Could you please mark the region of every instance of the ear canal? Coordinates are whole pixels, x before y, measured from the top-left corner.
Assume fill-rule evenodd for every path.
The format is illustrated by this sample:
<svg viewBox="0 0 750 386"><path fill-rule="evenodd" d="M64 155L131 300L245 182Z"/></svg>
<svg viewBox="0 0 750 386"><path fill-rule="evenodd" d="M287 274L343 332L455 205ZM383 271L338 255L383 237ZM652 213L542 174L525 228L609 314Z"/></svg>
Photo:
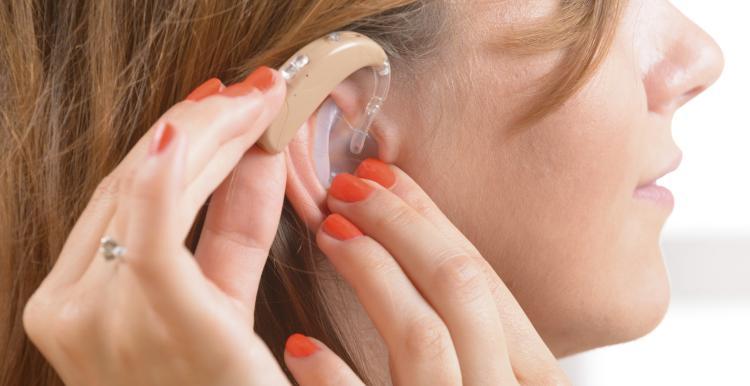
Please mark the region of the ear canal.
<svg viewBox="0 0 750 386"><path fill-rule="evenodd" d="M367 158L378 156L377 142L368 135L365 140L363 151L359 154L352 153L349 147L356 132L354 128L346 118L337 104L329 97L319 107L315 121L313 148L313 154L312 158L315 164L316 175L323 186L327 189L336 175L342 173L353 173L361 162Z"/></svg>

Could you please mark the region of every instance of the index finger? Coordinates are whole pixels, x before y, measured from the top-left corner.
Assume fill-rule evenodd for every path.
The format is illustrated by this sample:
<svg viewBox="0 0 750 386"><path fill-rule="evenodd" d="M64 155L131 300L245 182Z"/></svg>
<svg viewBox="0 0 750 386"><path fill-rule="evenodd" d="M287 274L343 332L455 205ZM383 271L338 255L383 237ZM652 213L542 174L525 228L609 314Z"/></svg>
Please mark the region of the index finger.
<svg viewBox="0 0 750 386"><path fill-rule="evenodd" d="M411 177L398 167L386 164L376 159L368 159L362 163L355 173L359 177L373 180L387 187L430 222L451 241L458 244L476 258L489 284L497 308L503 321L511 362L519 375L534 377L535 373L544 368L540 363L544 363L557 365L557 361L535 329L518 302L490 264L485 260L476 248L445 215L428 195Z"/></svg>

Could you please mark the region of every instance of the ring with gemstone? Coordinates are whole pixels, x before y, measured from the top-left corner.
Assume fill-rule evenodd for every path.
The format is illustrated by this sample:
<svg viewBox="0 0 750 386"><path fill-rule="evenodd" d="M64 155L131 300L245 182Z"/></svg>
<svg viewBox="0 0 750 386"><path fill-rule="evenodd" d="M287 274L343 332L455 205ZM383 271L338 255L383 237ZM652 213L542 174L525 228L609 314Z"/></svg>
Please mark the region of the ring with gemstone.
<svg viewBox="0 0 750 386"><path fill-rule="evenodd" d="M105 236L100 239L100 247L99 252L103 255L105 259L109 261L122 256L126 252L126 248L118 244L115 239L110 236Z"/></svg>

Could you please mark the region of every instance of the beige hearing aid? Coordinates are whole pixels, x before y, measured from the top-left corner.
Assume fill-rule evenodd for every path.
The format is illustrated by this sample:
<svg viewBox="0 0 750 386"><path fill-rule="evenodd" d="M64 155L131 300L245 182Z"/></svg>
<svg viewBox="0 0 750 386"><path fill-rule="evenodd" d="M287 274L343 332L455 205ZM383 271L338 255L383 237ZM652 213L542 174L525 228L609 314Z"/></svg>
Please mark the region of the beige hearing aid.
<svg viewBox="0 0 750 386"><path fill-rule="evenodd" d="M336 86L355 72L366 67L372 67L375 75L374 93L367 105L361 122L352 127L353 132L349 148L352 153L359 154L362 150L370 126L386 97L390 81L390 63L384 50L375 42L362 34L346 31L332 32L324 37L314 41L302 48L278 69L288 84L286 100L278 116L260 138L259 143L265 150L273 154L281 152L293 138L300 127L314 112Z"/></svg>

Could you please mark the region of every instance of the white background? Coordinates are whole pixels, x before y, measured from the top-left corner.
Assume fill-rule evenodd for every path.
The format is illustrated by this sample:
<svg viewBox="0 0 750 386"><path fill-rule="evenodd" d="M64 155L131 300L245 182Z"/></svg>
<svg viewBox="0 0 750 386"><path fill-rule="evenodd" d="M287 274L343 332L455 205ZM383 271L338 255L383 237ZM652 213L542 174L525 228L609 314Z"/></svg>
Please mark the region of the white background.
<svg viewBox="0 0 750 386"><path fill-rule="evenodd" d="M574 384L580 386L733 385L750 386L750 122L750 2L743 0L674 0L673 4L715 38L724 51L726 66L722 78L711 88L677 113L673 127L674 136L685 156L682 166L675 173L660 181L676 194L676 208L664 231L663 247L672 285L672 305L662 324L651 334L637 341L585 353L562 361Z"/></svg>

